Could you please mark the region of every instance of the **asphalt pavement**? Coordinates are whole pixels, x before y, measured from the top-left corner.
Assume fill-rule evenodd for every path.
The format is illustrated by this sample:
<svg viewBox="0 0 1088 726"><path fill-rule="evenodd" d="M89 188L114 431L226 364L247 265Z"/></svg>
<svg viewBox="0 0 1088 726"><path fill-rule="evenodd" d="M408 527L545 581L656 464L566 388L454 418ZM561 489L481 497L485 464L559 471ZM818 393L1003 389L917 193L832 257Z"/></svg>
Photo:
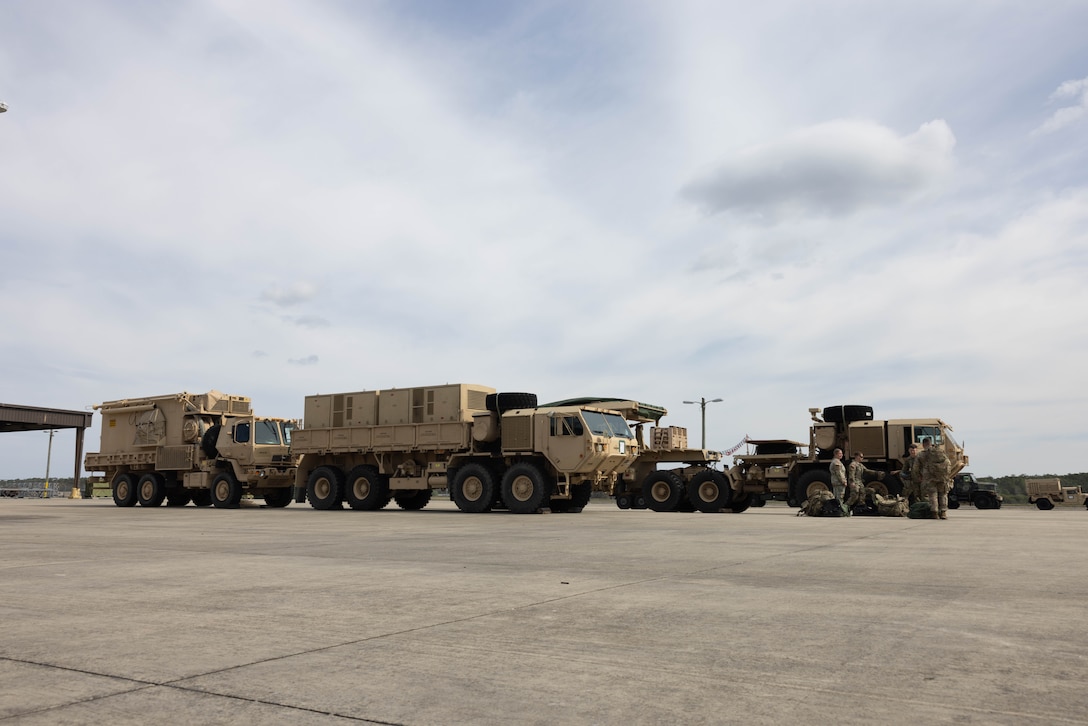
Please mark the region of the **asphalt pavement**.
<svg viewBox="0 0 1088 726"><path fill-rule="evenodd" d="M1088 724L1087 510L1008 507L993 512L960 507L945 521L875 517L805 518L779 502L738 514L660 513L617 510L608 500L595 500L581 514L465 514L437 499L424 511L322 512L295 503L284 509L116 508L111 500L3 499L0 510L0 724L565 724Z"/></svg>

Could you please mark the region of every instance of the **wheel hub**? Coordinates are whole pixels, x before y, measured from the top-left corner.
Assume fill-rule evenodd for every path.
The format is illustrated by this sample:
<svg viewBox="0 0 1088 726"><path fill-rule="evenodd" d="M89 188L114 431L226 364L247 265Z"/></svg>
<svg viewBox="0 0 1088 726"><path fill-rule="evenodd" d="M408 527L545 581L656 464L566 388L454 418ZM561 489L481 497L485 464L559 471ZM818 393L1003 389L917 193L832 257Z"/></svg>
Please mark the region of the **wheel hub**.
<svg viewBox="0 0 1088 726"><path fill-rule="evenodd" d="M513 482L511 488L512 495L520 502L524 502L530 499L535 488L532 481L527 476L519 476Z"/></svg>
<svg viewBox="0 0 1088 726"><path fill-rule="evenodd" d="M479 478L475 477L469 477L464 483L462 489L462 493L465 499L472 502L478 501L483 496L483 485Z"/></svg>

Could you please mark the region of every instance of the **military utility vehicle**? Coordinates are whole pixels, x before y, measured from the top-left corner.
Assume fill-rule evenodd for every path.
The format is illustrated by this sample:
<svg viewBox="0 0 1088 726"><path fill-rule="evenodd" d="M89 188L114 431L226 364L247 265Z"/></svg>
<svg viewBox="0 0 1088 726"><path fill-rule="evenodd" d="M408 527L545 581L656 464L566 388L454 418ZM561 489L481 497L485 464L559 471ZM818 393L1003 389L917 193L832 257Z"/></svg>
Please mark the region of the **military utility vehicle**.
<svg viewBox="0 0 1088 726"><path fill-rule="evenodd" d="M952 486L948 493L948 506L952 509L958 508L961 503L970 503L979 509L997 509L1001 507L1003 499L997 491L997 483L989 482L980 482L970 472L961 472L953 477Z"/></svg>
<svg viewBox="0 0 1088 726"><path fill-rule="evenodd" d="M1088 506L1088 495L1075 486L1062 486L1060 478L1025 479L1025 487L1027 491L1029 503L1033 503L1041 510L1052 510L1056 505L1067 506Z"/></svg>
<svg viewBox="0 0 1088 726"><path fill-rule="evenodd" d="M741 511L749 507L750 499L733 496L724 472L714 467L722 458L718 451L687 448L687 429L673 426L664 427L657 425L668 412L665 408L638 401L603 397L588 397L560 401L549 405L589 405L617 412L634 425L640 454L616 480L609 492L620 509L651 509L655 511L693 511L697 509L704 512ZM651 445L645 445L643 427L649 423L655 424L651 431Z"/></svg>
<svg viewBox="0 0 1088 726"><path fill-rule="evenodd" d="M88 472L104 472L117 506L159 506L165 500L169 506L183 506L191 501L198 506L237 507L244 493L261 496L270 507L282 507L291 503L295 476L295 461L289 449L295 420L254 417L248 397L223 394L215 390L202 394L184 393L113 401L94 406L102 415L100 451L86 455L85 467Z"/></svg>
<svg viewBox="0 0 1088 726"><path fill-rule="evenodd" d="M808 444L786 439L748 440L748 452L734 455L734 464L728 472L734 497L764 495L786 500L792 506L799 506L818 489L830 489L831 483L829 465L836 447L844 450L844 464L858 451L864 455L866 468L887 474L901 469L910 445L928 437L947 454L951 464L950 475L959 473L969 462L964 450L951 436L952 427L939 419L916 419L874 420L872 406L840 405L820 409L810 408L811 425ZM903 489L897 477L886 476L881 480L873 480L868 484L883 495L899 495Z"/></svg>
<svg viewBox="0 0 1088 726"><path fill-rule="evenodd" d="M444 385L307 396L305 400L304 427L293 434L292 451L301 455L296 480L296 501L308 500L315 509L339 509L345 501L355 510L383 509L392 498L403 510L425 508L435 489L448 489L450 497L461 511L480 513L503 507L516 514L544 511L579 512L587 504L594 488L607 489L638 455L639 447L626 421L615 412L591 406L538 406L536 394L498 393L492 388L469 384Z"/></svg>

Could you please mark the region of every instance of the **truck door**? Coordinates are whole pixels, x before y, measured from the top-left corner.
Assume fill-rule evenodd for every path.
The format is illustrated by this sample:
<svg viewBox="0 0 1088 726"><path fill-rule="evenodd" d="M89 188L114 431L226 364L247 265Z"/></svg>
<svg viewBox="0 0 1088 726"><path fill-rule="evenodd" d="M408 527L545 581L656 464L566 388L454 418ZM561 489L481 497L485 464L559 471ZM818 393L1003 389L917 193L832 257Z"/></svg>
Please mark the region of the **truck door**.
<svg viewBox="0 0 1088 726"><path fill-rule="evenodd" d="M585 433L584 425L580 417L572 413L554 413L549 416L548 430L549 434L546 450L546 455L558 471L574 471L580 468L584 459Z"/></svg>

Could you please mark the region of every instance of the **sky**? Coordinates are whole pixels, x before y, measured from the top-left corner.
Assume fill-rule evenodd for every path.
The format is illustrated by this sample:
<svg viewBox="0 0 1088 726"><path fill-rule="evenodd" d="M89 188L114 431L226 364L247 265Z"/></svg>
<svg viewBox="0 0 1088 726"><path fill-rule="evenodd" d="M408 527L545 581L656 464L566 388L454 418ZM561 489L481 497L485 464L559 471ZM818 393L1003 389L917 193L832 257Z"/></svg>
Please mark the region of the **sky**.
<svg viewBox="0 0 1088 726"><path fill-rule="evenodd" d="M873 405L876 419L939 417L952 425L978 477L1088 471L1088 101L1088 4L1071 0L707 1L200 0L159 3L100 0L0 1L0 207L0 403L84 410L101 401L213 389L251 397L257 414L302 418L305 395L459 382L536 393L542 401L597 395L638 399L668 408L662 424L686 427L693 445L701 434L700 406L682 403L706 398L707 446L724 451L748 437L807 440L808 408L845 404ZM0 479L45 475L49 435L33 432L0 436ZM53 476L70 476L74 433L66 430L52 442ZM98 450L97 414L85 450Z"/></svg>

